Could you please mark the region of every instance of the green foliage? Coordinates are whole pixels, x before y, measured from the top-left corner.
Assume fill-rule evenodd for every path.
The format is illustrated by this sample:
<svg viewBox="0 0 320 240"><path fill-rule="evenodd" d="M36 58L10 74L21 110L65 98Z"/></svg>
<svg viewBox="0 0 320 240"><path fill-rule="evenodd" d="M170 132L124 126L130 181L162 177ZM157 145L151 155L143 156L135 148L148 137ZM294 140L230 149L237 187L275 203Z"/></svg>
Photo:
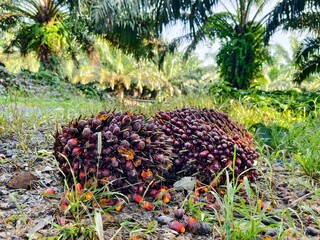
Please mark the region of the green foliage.
<svg viewBox="0 0 320 240"><path fill-rule="evenodd" d="M318 100L320 96L320 91L315 91L313 92L292 90L282 91L277 90L275 91L266 91L255 89L242 90L234 89L226 84L220 83L219 84L215 84L210 87L209 91L212 95L217 97L221 96L225 99L241 99L242 103L251 106L255 105L259 107L267 106L272 107L278 111L284 111L291 110L297 112L301 112L305 114L313 113L315 111L319 110Z"/></svg>
<svg viewBox="0 0 320 240"><path fill-rule="evenodd" d="M293 151L291 154L293 155L293 159L297 161L301 166L304 172L308 175L314 178L320 178L320 147L319 149L320 143L320 136L319 132L320 124L319 120L313 120L309 119L306 123L302 123L298 125L293 127L290 132L290 141L289 143Z"/></svg>
<svg viewBox="0 0 320 240"><path fill-rule="evenodd" d="M237 36L233 37L229 40L223 42L218 54L217 55L217 62L219 69L220 75L223 80L230 83L234 87L240 89L248 89L252 83L255 78L261 77L262 64L266 59L266 51L263 46L261 42L257 43L254 33L249 32L242 36Z"/></svg>
<svg viewBox="0 0 320 240"><path fill-rule="evenodd" d="M257 16L261 11L265 3L260 3L260 5L250 0L241 0L237 6L235 15L231 10L214 14L209 18L208 22L204 28L205 33L213 40L217 38L220 39L221 45L217 55L217 63L219 68L219 72L222 79L227 82L233 87L241 89L248 89L256 78L261 77L262 63L267 59L267 51L263 43L264 29L261 23L262 20L258 21L256 19ZM256 4L258 9L251 21L249 21L249 10Z"/></svg>
<svg viewBox="0 0 320 240"><path fill-rule="evenodd" d="M102 39L97 39L94 45L95 53L93 58L89 60L84 57L78 59L81 64L80 69L75 69L68 74L69 78L74 81L72 82L86 84L91 83L101 90L111 91L115 91L121 99L125 96L131 96L135 98L150 98L163 99L169 96L199 92L203 92L206 87L211 80L212 69L208 68L203 68L198 58L191 56L188 60L184 59L181 53L168 54L161 70L156 63L145 60L141 60L137 61L133 55L124 53L122 50L112 47L110 43Z"/></svg>
<svg viewBox="0 0 320 240"><path fill-rule="evenodd" d="M312 33L312 37L308 36L300 45L295 55L294 61L296 69L296 71L293 77L293 81L299 84L306 80L315 73L319 73L320 69L319 64L319 51L320 47L319 40L319 32L320 6L319 1L311 0L298 1L290 0L283 0L277 4L269 16L266 29L266 41L268 41L271 35L275 32L277 28L281 27L287 30L296 30L305 31Z"/></svg>
<svg viewBox="0 0 320 240"><path fill-rule="evenodd" d="M288 136L288 129L280 126L276 124L269 124L268 126L263 123L259 122L252 125L251 124L250 130L255 132L255 134L257 138L262 144L270 146L273 150L281 150L285 142L285 140Z"/></svg>
<svg viewBox="0 0 320 240"><path fill-rule="evenodd" d="M36 52L40 60L42 68L58 72L59 58L59 54L66 41L66 30L62 22L62 19L67 16L63 9L63 4L56 3L54 0L43 1L29 0L25 0L8 9L12 15L13 14L19 17L15 23L13 30L15 34L14 38L6 49L7 52L13 51L17 47L23 56L32 51ZM0 20L5 24L11 18L5 18Z"/></svg>

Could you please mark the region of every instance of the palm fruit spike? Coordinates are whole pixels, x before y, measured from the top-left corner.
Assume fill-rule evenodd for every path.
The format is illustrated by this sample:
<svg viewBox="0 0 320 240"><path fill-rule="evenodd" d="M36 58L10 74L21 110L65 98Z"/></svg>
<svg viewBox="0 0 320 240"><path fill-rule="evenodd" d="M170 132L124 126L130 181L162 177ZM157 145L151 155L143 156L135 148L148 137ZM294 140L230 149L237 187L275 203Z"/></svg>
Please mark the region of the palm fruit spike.
<svg viewBox="0 0 320 240"><path fill-rule="evenodd" d="M76 120L63 127L55 132L54 154L58 161L62 171L66 176L71 186L74 181L72 174L73 172L77 182L82 185L90 183L95 183L97 178L99 186L106 184L111 184L114 189L118 189L125 193L143 193L148 184L152 182L152 187L161 186L162 176L168 169L171 165L170 157L171 155L171 148L167 141L168 137L164 135L159 127L155 125L153 119L146 119L143 115L133 114L129 112L121 113L108 111L104 111L95 116Z"/></svg>
<svg viewBox="0 0 320 240"><path fill-rule="evenodd" d="M173 167L170 171L180 178L183 176L196 176L199 181L209 185L214 179L224 168L228 166L234 170L236 177L248 169L246 175L249 179L254 181L258 172L255 169L251 168L259 157L258 153L254 150L252 135L246 131L243 126L232 120L226 114L217 112L212 109L184 108L166 112L157 112L155 119L157 124L162 130L171 140L173 144ZM233 164L234 153L236 156L235 164Z"/></svg>

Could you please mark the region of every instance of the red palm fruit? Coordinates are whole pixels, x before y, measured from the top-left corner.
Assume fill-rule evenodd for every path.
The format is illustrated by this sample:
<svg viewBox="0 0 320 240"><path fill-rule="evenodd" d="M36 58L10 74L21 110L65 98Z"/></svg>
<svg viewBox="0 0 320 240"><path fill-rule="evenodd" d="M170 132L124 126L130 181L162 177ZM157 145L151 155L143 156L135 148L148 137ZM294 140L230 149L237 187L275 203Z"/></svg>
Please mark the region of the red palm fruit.
<svg viewBox="0 0 320 240"><path fill-rule="evenodd" d="M145 147L145 142L141 141L139 141L136 147L137 147L138 150L143 150Z"/></svg>
<svg viewBox="0 0 320 240"><path fill-rule="evenodd" d="M92 127L95 128L96 128L102 124L102 121L99 119L96 118L92 120Z"/></svg>
<svg viewBox="0 0 320 240"><path fill-rule="evenodd" d="M58 220L60 226L62 226L66 225L66 218L62 216L63 217L59 217Z"/></svg>
<svg viewBox="0 0 320 240"><path fill-rule="evenodd" d="M135 194L132 195L132 200L137 203L142 203L144 199L143 198L141 195L135 193Z"/></svg>
<svg viewBox="0 0 320 240"><path fill-rule="evenodd" d="M87 194L86 192L85 198L87 201L91 200L93 197L93 193L92 192L88 192Z"/></svg>
<svg viewBox="0 0 320 240"><path fill-rule="evenodd" d="M163 196L162 195L162 200L165 204L166 203L170 202L171 198L171 196L169 192L165 192Z"/></svg>
<svg viewBox="0 0 320 240"><path fill-rule="evenodd" d="M74 158L78 156L82 153L82 149L80 147L76 147L72 150L71 157L73 157Z"/></svg>
<svg viewBox="0 0 320 240"><path fill-rule="evenodd" d="M139 187L138 185L137 192L138 194L142 194L144 191L144 185L140 185Z"/></svg>
<svg viewBox="0 0 320 240"><path fill-rule="evenodd" d="M85 127L82 132L81 135L83 138L88 139L91 137L92 133L91 129L89 127Z"/></svg>
<svg viewBox="0 0 320 240"><path fill-rule="evenodd" d="M135 131L140 131L141 127L141 124L139 122L135 122L132 127L132 130Z"/></svg>
<svg viewBox="0 0 320 240"><path fill-rule="evenodd" d="M130 136L130 132L128 131L124 131L122 134L122 138L125 139L129 138Z"/></svg>
<svg viewBox="0 0 320 240"><path fill-rule="evenodd" d="M178 232L179 233L183 233L185 232L185 228L183 224L177 221L174 221L170 223L169 228L173 230Z"/></svg>
<svg viewBox="0 0 320 240"><path fill-rule="evenodd" d="M165 160L165 158L163 154L155 154L154 156L154 160L160 162L164 162Z"/></svg>
<svg viewBox="0 0 320 240"><path fill-rule="evenodd" d="M117 126L116 125L112 132L114 135L118 135L120 132L121 131L119 127Z"/></svg>
<svg viewBox="0 0 320 240"><path fill-rule="evenodd" d="M187 222L188 229L193 233L197 233L201 226L200 224L195 218L191 217L190 217Z"/></svg>
<svg viewBox="0 0 320 240"><path fill-rule="evenodd" d="M148 212L149 211L153 210L154 207L152 203L147 201L144 201L143 204L144 210L145 208Z"/></svg>
<svg viewBox="0 0 320 240"><path fill-rule="evenodd" d="M179 219L183 219L182 218L185 212L184 209L180 209L182 208L175 210L174 214L175 218Z"/></svg>
<svg viewBox="0 0 320 240"><path fill-rule="evenodd" d="M75 148L78 144L78 140L76 138L72 138L67 141L67 146L71 149Z"/></svg>
<svg viewBox="0 0 320 240"><path fill-rule="evenodd" d="M87 121L86 121L82 119L77 122L78 123L78 127L81 129L85 129L83 128L87 125Z"/></svg>
<svg viewBox="0 0 320 240"><path fill-rule="evenodd" d="M125 166L126 170L130 170L133 169L133 165L132 161L126 161Z"/></svg>
<svg viewBox="0 0 320 240"><path fill-rule="evenodd" d="M101 207L105 207L112 206L116 203L111 199L102 198L101 200L100 198L99 204Z"/></svg>
<svg viewBox="0 0 320 240"><path fill-rule="evenodd" d="M123 209L125 202L124 200L120 199L118 199L115 204L116 204L115 210L117 211L121 211Z"/></svg>
<svg viewBox="0 0 320 240"><path fill-rule="evenodd" d="M80 164L79 162L73 162L73 171L76 172L79 170Z"/></svg>
<svg viewBox="0 0 320 240"><path fill-rule="evenodd" d="M160 191L155 189L151 189L149 192L149 195L155 199L159 196Z"/></svg>
<svg viewBox="0 0 320 240"><path fill-rule="evenodd" d="M60 201L60 205L63 211L66 211L68 208L70 203L68 198L66 197L62 198L62 200Z"/></svg>
<svg viewBox="0 0 320 240"><path fill-rule="evenodd" d="M81 179L82 181L85 180L86 176L86 174L84 170L81 170L79 174L80 181Z"/></svg>
<svg viewBox="0 0 320 240"><path fill-rule="evenodd" d="M80 192L83 190L83 185L82 187L81 183L77 183L76 185L76 189L79 193Z"/></svg>
<svg viewBox="0 0 320 240"><path fill-rule="evenodd" d="M233 163L232 160L228 160L226 165L232 167Z"/></svg>
<svg viewBox="0 0 320 240"><path fill-rule="evenodd" d="M240 158L236 158L236 162L235 162L237 166L240 166L242 162Z"/></svg>
<svg viewBox="0 0 320 240"><path fill-rule="evenodd" d="M101 178L107 177L110 176L110 170L108 169L99 169L98 172L98 177Z"/></svg>
<svg viewBox="0 0 320 240"><path fill-rule="evenodd" d="M149 169L145 170L142 170L142 171L141 175L143 179L149 180L152 179L153 175L152 171Z"/></svg>
<svg viewBox="0 0 320 240"><path fill-rule="evenodd" d="M123 117L122 121L123 125L129 125L131 122L131 117L126 115L126 116Z"/></svg>
<svg viewBox="0 0 320 240"><path fill-rule="evenodd" d="M44 190L43 193L43 194L48 196L56 194L55 193L55 189L53 188L48 188Z"/></svg>
<svg viewBox="0 0 320 240"><path fill-rule="evenodd" d="M111 166L115 168L117 168L119 164L118 160L114 157L112 158L111 159Z"/></svg>
<svg viewBox="0 0 320 240"><path fill-rule="evenodd" d="M208 150L203 150L205 151L200 152L199 156L202 158L204 158L208 156L209 152Z"/></svg>

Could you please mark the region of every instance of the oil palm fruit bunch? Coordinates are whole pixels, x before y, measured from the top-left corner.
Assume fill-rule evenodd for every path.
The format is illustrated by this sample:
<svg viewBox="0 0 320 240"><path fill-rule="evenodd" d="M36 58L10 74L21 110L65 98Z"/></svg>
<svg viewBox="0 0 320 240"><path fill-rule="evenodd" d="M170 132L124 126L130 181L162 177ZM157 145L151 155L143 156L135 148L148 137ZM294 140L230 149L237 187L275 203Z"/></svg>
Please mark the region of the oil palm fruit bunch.
<svg viewBox="0 0 320 240"><path fill-rule="evenodd" d="M173 166L169 171L176 176L195 176L201 182L207 184L212 184L214 179L218 176L221 171L228 166L233 168L235 176L247 176L250 180L254 181L258 172L252 168L259 156L254 148L251 134L245 130L243 126L232 120L228 115L218 112L213 109L183 108L165 112L159 111L154 118L157 124L168 137L173 146ZM223 179L223 174L221 174L220 183L222 184L225 179Z"/></svg>
<svg viewBox="0 0 320 240"><path fill-rule="evenodd" d="M103 111L97 115L82 119L80 118L57 130L54 134L55 139L54 148L54 154L59 163L61 170L66 176L70 184L74 183L73 175L78 183L83 184L93 182L98 183L98 185L111 184L113 189L120 189L121 192L142 194L150 183L156 187L162 181L162 177L171 165L171 148L167 137L155 122L150 119L146 119L143 115L133 114L129 111L124 113Z"/></svg>

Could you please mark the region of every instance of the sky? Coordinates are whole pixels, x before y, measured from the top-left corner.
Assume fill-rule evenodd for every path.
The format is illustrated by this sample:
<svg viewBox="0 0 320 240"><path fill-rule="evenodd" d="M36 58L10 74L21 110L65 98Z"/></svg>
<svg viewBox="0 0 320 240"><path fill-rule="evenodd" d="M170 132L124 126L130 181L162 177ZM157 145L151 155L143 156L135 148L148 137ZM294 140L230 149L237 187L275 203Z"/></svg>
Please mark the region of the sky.
<svg viewBox="0 0 320 240"><path fill-rule="evenodd" d="M195 52L204 63L206 65L213 63L213 59L210 54L216 53L220 46L217 40L214 44L210 41L200 43L195 51ZM297 33L293 33L281 30L278 30L271 38L269 44L272 45L277 43L280 44L288 51L292 54L292 51L290 47L290 37L293 36L297 37ZM184 35L186 31L181 23L178 23L173 26L169 27L163 34L164 38L169 41L179 36ZM271 0L265 6L260 16L262 17L272 10L278 1ZM232 11L232 4L226 4L227 1L223 1L226 6L218 5L216 9L218 11L225 11L225 7ZM183 50L187 46L187 42L180 47L180 50ZM253 8L251 16L255 11Z"/></svg>

